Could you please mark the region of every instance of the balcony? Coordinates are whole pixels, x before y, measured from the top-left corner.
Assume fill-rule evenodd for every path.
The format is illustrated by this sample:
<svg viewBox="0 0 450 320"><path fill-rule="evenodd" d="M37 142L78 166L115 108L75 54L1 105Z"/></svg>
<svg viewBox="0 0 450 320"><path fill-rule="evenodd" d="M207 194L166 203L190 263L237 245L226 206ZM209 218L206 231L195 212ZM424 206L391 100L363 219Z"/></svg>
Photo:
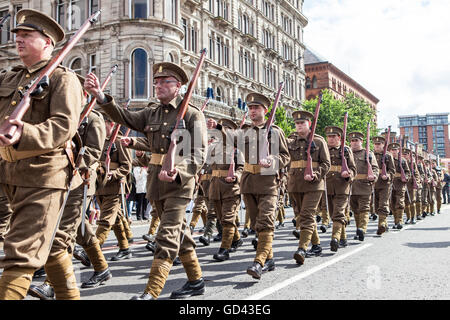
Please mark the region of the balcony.
<svg viewBox="0 0 450 320"><path fill-rule="evenodd" d="M215 25L219 27L223 27L232 26L231 22L230 22L223 17L221 16L216 16L212 18L212 19Z"/></svg>
<svg viewBox="0 0 450 320"><path fill-rule="evenodd" d="M244 33L246 34L243 34L244 41L248 42L247 43L251 45L256 43L257 41L258 43L258 39L252 35L248 33Z"/></svg>

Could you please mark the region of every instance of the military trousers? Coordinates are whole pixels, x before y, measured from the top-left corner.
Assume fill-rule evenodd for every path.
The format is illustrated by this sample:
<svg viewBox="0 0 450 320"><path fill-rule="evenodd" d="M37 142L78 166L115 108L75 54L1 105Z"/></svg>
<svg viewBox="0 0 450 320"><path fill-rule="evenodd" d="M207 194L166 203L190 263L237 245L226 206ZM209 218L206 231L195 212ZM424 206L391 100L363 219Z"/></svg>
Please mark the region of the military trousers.
<svg viewBox="0 0 450 320"><path fill-rule="evenodd" d="M95 234L93 227L90 223L88 218L86 216L85 221L85 226L84 237L81 233L81 222L79 225L77 231L76 239L75 239L77 244L83 247L89 247L99 242ZM88 196L87 199L87 203L89 204L93 198L92 196Z"/></svg>
<svg viewBox="0 0 450 320"><path fill-rule="evenodd" d="M337 194L333 195L328 195L328 200L329 208L331 219L333 222L337 222L343 225L345 225L346 221L346 217L345 212L348 202L348 200L349 196L344 194Z"/></svg>
<svg viewBox="0 0 450 320"><path fill-rule="evenodd" d="M9 227L9 223L12 215L12 211L10 207L9 202L6 196L0 196L0 238L4 237ZM2 193L1 189L0 192Z"/></svg>
<svg viewBox="0 0 450 320"><path fill-rule="evenodd" d="M249 215L250 223L250 227L257 232L268 231L274 231L275 223L275 219L277 203L277 195L260 194L256 194L244 193L243 197L246 209Z"/></svg>
<svg viewBox="0 0 450 320"><path fill-rule="evenodd" d="M57 225L58 216L67 191L58 189L34 188L23 187L8 185L2 185L4 191L9 201L12 212L10 223L10 228L5 238L4 245L4 257L0 262L0 268L6 269L14 267L33 269L37 269L43 266L48 258L52 244L52 237Z"/></svg>
<svg viewBox="0 0 450 320"><path fill-rule="evenodd" d="M222 226L223 230L222 239L222 243L221 248L230 249L232 242L239 240L240 236L238 230L236 222L241 202L240 195L220 200L213 200L216 213L219 220Z"/></svg>
<svg viewBox="0 0 450 320"><path fill-rule="evenodd" d="M402 187L404 188L395 189L395 187L392 191L391 199L392 205L392 210L403 210L405 207L406 187Z"/></svg>
<svg viewBox="0 0 450 320"><path fill-rule="evenodd" d="M307 249L315 230L317 227L316 220L315 216L323 193L323 191L309 191L311 192L300 193L294 192L290 194L295 202L296 206L295 208L298 210L297 217L297 223L296 227L299 228L300 232L299 248Z"/></svg>
<svg viewBox="0 0 450 320"><path fill-rule="evenodd" d="M375 211L377 215L381 215L388 216L389 212L390 190L391 187L389 185L384 188L375 189L375 200L374 198Z"/></svg>
<svg viewBox="0 0 450 320"><path fill-rule="evenodd" d="M191 234L189 228L186 228L186 208L190 201L190 199L173 197L162 200L154 201L155 206L160 222L159 228L157 232L155 242L156 240L157 247L154 255L154 259L158 259L165 260L170 259L172 262L178 255L181 256L195 254L195 248L196 246Z"/></svg>
<svg viewBox="0 0 450 320"><path fill-rule="evenodd" d="M436 188L435 198L436 202L436 208L439 213L440 211L440 210L442 202L442 189L440 189Z"/></svg>

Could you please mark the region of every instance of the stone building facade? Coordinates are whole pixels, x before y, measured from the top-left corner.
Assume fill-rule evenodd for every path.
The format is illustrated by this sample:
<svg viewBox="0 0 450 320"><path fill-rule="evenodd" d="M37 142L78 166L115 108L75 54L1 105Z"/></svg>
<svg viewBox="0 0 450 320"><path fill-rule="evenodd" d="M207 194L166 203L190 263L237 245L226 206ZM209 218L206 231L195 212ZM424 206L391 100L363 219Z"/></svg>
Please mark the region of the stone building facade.
<svg viewBox="0 0 450 320"><path fill-rule="evenodd" d="M212 97L205 112L206 116L230 118L239 121L243 115L245 96L251 92L260 92L274 99L280 81L286 81L281 102L291 113L291 107L299 107L305 96L305 84L303 30L308 21L302 13L303 0L52 0L48 1L28 0L0 0L0 17L9 12L13 14L23 8L32 8L49 14L65 28L67 40L94 11L101 9L100 19L86 34L62 63L84 76L90 71L96 72L102 82L114 64L118 64L118 71L105 89L121 102L131 99L130 109L145 107L148 101L154 98L154 88L152 82L152 64L164 61L171 61L180 64L190 75L196 67L202 47L209 51L192 99L195 104L201 105L207 96ZM7 69L19 62L14 46L14 36L8 32L16 25L13 18L0 32L0 69Z"/></svg>

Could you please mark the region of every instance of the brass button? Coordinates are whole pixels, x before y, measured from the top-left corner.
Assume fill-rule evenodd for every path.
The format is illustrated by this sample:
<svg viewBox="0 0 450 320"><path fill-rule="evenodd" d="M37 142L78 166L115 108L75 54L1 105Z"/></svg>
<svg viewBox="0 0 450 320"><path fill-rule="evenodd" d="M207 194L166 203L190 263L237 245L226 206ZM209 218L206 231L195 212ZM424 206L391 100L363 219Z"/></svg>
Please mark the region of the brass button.
<svg viewBox="0 0 450 320"><path fill-rule="evenodd" d="M161 152L165 151L164 150L164 148L161 148Z"/></svg>
<svg viewBox="0 0 450 320"><path fill-rule="evenodd" d="M163 125L166 126L167 126L167 122L164 122Z"/></svg>
<svg viewBox="0 0 450 320"><path fill-rule="evenodd" d="M28 74L27 73L26 78L30 78L30 74Z"/></svg>
<svg viewBox="0 0 450 320"><path fill-rule="evenodd" d="M150 128L150 131L153 131L153 128Z"/></svg>
<svg viewBox="0 0 450 320"><path fill-rule="evenodd" d="M165 113L168 113L170 111L167 109L165 109Z"/></svg>
<svg viewBox="0 0 450 320"><path fill-rule="evenodd" d="M162 138L165 138L165 135L163 133Z"/></svg>
<svg viewBox="0 0 450 320"><path fill-rule="evenodd" d="M19 85L18 90L23 90L24 89L21 85L20 87Z"/></svg>
<svg viewBox="0 0 450 320"><path fill-rule="evenodd" d="M18 103L16 101L12 101L11 104L13 106L14 106Z"/></svg>

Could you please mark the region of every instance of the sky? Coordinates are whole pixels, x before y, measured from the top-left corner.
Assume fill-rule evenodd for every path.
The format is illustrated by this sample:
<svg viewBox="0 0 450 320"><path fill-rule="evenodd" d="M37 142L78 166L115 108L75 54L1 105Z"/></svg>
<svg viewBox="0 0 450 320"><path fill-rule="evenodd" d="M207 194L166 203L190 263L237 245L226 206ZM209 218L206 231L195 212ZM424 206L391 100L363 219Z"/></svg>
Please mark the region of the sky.
<svg viewBox="0 0 450 320"><path fill-rule="evenodd" d="M308 24L304 30L304 41L305 45L334 65L353 79L380 100L378 104L378 128L385 128L391 124L393 131L398 128L399 121L398 116L415 114L424 115L428 113L450 112L450 1L446 0L304 0L303 14L308 18Z"/></svg>

